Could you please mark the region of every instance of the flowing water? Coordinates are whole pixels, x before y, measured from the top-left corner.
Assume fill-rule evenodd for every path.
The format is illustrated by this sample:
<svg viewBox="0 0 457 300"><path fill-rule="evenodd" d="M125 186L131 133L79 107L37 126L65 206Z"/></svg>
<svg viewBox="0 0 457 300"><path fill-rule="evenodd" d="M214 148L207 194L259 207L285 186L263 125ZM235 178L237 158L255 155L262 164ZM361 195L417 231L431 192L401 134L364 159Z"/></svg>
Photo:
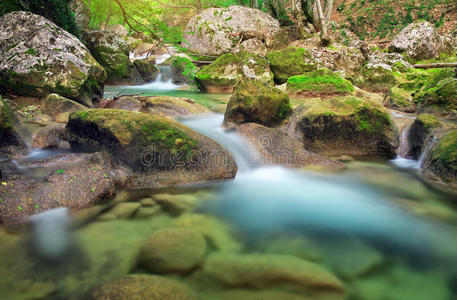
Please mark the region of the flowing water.
<svg viewBox="0 0 457 300"><path fill-rule="evenodd" d="M204 299L348 299L449 300L457 298L457 211L452 198L428 187L412 169L398 167L395 163L383 160L357 161L348 162L345 170L338 173L318 173L275 166L259 167L256 151L239 134L222 130L223 115L215 114L179 119L178 121L215 140L231 152L240 167L236 179L220 182L189 185L161 190L120 193L115 201L139 202L143 198L166 199L184 204L186 208L177 213L164 207L153 214L145 217L146 207L142 206L131 218L113 217L111 204L101 204L73 215L64 208L46 212L32 218L32 231L26 235L0 229L0 299L85 299L83 292L94 285L132 273L147 272L137 264L138 252L143 242L158 228L183 226L204 234L210 246L207 252L250 254L290 256L313 262L329 270L343 281L346 287L346 295L307 294L280 286L261 289L251 285L227 286L216 284L196 271L188 274L168 276L188 284ZM165 95L187 97L216 110L227 101L227 96L200 94L190 90L156 89L157 83L143 86L107 88L106 96L141 92L145 95ZM269 267L251 265L247 267L247 275L259 268L267 272ZM44 153L31 153L29 157L44 155ZM283 287L288 293L281 294Z"/></svg>

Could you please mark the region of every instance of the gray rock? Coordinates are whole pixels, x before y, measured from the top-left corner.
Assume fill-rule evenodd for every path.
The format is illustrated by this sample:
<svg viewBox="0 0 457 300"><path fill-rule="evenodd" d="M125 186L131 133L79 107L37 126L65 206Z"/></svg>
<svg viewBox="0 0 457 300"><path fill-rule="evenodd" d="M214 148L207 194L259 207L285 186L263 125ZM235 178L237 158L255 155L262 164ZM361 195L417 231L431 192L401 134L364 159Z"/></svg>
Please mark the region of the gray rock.
<svg viewBox="0 0 457 300"><path fill-rule="evenodd" d="M48 115L55 119L62 113L67 113L79 110L83 110L88 109L87 107L78 103L74 101L61 96L57 94L49 94L43 101L43 112Z"/></svg>
<svg viewBox="0 0 457 300"><path fill-rule="evenodd" d="M405 53L415 60L419 60L435 58L444 50L444 44L442 38L435 29L434 25L426 21L418 21L409 25L400 32L389 45L389 50L393 52Z"/></svg>
<svg viewBox="0 0 457 300"><path fill-rule="evenodd" d="M230 52L240 41L240 39L248 40L251 38L257 38L264 41L268 37L275 34L280 28L278 21L269 15L259 10L238 6L231 6L227 8L210 8L193 17L189 22L185 30L184 39L188 42L187 46L191 52L208 55L219 55Z"/></svg>
<svg viewBox="0 0 457 300"><path fill-rule="evenodd" d="M94 100L99 100L103 93L103 83L106 77L106 73L103 69L91 55L86 47L75 37L43 17L26 12L13 12L0 17L0 87L14 94L29 96L45 96L51 93L56 93L84 104L91 106Z"/></svg>

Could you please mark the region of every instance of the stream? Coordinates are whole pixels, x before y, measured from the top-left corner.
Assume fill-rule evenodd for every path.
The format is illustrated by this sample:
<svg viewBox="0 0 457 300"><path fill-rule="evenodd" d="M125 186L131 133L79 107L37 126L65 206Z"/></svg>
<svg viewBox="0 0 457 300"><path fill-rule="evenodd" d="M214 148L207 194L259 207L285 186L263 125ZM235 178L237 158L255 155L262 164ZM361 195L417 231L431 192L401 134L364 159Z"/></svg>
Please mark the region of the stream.
<svg viewBox="0 0 457 300"><path fill-rule="evenodd" d="M174 85L170 80L164 81L159 77L155 82L140 86L126 87L107 87L105 97L123 94L164 95L189 98L212 109L216 113L177 120L219 143L232 153L239 167L236 179L229 181L189 185L152 191L124 192L116 199L120 201L139 202L146 198L168 196L183 200L187 208L183 213L176 215L163 210L149 217L111 219L103 216L108 204L95 205L102 215L81 225L71 226L79 218L63 208L36 215L32 218L34 231L27 237L0 228L0 299L79 299L85 290L106 280L145 271L136 264L137 253L142 244L155 229L172 226L188 226L205 234L217 251L290 255L318 263L331 271L343 281L347 289L345 299L447 300L457 298L457 211L451 197L431 188L419 178L416 172L420 162L405 157L406 149L400 149L398 158L391 161L381 159L355 160L348 162L345 170L338 173L320 173L302 170L294 170L278 166L261 166L255 149L239 134L222 130L223 116L220 112L230 96L203 94ZM188 284L204 299L220 299L226 288L193 278L192 274L172 277ZM34 150L25 159L37 159L55 154ZM312 299L341 299L316 297ZM273 297L256 299L283 299Z"/></svg>

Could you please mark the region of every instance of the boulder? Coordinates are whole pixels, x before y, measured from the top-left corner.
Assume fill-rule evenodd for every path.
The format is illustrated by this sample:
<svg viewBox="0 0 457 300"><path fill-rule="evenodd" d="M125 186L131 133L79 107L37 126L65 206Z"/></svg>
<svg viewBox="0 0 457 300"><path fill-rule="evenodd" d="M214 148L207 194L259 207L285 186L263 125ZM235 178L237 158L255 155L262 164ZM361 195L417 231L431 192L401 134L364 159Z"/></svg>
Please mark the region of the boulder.
<svg viewBox="0 0 457 300"><path fill-rule="evenodd" d="M257 150L262 158L262 163L267 164L282 165L290 167L301 167L336 170L339 170L343 168L342 164L315 153L306 151L302 142L289 136L279 129L266 127L262 125L253 123L245 123L240 125L237 129L242 135L246 137Z"/></svg>
<svg viewBox="0 0 457 300"><path fill-rule="evenodd" d="M384 101L384 106L393 109L408 113L412 113L416 111L416 106L413 101L413 97L412 92L406 90L401 88L397 85L389 89L385 96Z"/></svg>
<svg viewBox="0 0 457 300"><path fill-rule="evenodd" d="M441 69L427 80L420 90L414 95L414 102L417 104L419 112L423 112L436 113L442 115L457 114L457 77L455 71L451 68L444 68Z"/></svg>
<svg viewBox="0 0 457 300"><path fill-rule="evenodd" d="M332 71L326 68L322 68L315 71L307 72L303 74L290 77L287 82L287 91L289 96L298 98L303 97L342 95L347 95L354 92L354 87L351 82L345 79L341 74Z"/></svg>
<svg viewBox="0 0 457 300"><path fill-rule="evenodd" d="M273 83L273 74L266 59L258 55L241 52L243 53L231 54L225 54L219 57L216 61L209 65L204 67L196 74L195 79L201 90L210 93L232 93L236 81L241 77L260 80L270 83Z"/></svg>
<svg viewBox="0 0 457 300"><path fill-rule="evenodd" d="M130 111L135 111L137 112L143 109L143 102L136 97L134 96L122 96L116 99L115 99L110 103L105 106L107 108L120 109Z"/></svg>
<svg viewBox="0 0 457 300"><path fill-rule="evenodd" d="M153 97L148 97L144 98L144 106L147 112L157 115L168 116L185 116L195 114L201 114L212 113L209 109L200 104L196 103L191 99L187 98L182 98L163 96L157 96Z"/></svg>
<svg viewBox="0 0 457 300"><path fill-rule="evenodd" d="M436 179L436 178L457 188L457 130L453 129L439 136L430 153L426 158L422 166L426 171L426 177L432 177L432 179ZM427 172L432 172L433 177L427 174Z"/></svg>
<svg viewBox="0 0 457 300"><path fill-rule="evenodd" d="M70 149L70 145L67 140L66 142L65 124L59 123L55 124L51 124L41 129L33 135L32 147L41 149L54 148L65 150Z"/></svg>
<svg viewBox="0 0 457 300"><path fill-rule="evenodd" d="M239 80L234 89L234 92L227 105L224 121L239 124L247 122L253 122L269 126L277 124L283 121L290 113L292 109L287 94L263 81L249 79Z"/></svg>
<svg viewBox="0 0 457 300"><path fill-rule="evenodd" d="M87 107L79 103L61 96L57 94L50 94L42 101L43 107L43 112L48 115L55 119L62 113L66 113L73 112L79 110L83 110L87 109Z"/></svg>
<svg viewBox="0 0 457 300"><path fill-rule="evenodd" d="M22 221L28 216L58 207L66 207L76 210L93 206L99 201L111 198L115 193L115 179L116 173L112 168L106 156L100 153L84 154L59 154L54 157L36 161L20 161L22 168L10 167L5 186L0 191L0 198L3 199L0 217L0 223L14 224Z"/></svg>
<svg viewBox="0 0 457 300"><path fill-rule="evenodd" d="M229 287L238 287L242 286L257 289L280 287L287 287L304 292L312 292L316 293L320 292L327 293L343 294L345 289L344 284L335 276L324 268L314 263L292 256L286 255L264 254L250 254L216 253L209 256L206 261L201 272L203 276L207 277Z"/></svg>
<svg viewBox="0 0 457 300"><path fill-rule="evenodd" d="M90 15L91 13L89 7L82 1L76 0L72 0L68 2L68 4L70 9L74 14L76 23L80 29L84 29L87 28L90 22Z"/></svg>
<svg viewBox="0 0 457 300"><path fill-rule="evenodd" d="M115 109L93 109L71 113L68 124L67 130L72 148L88 150L107 150L116 163L126 167L131 172L132 180L128 182L129 187L156 187L170 185L176 183L191 182L218 179L233 178L236 173L237 167L232 156L218 144L206 137L170 119L149 114Z"/></svg>
<svg viewBox="0 0 457 300"><path fill-rule="evenodd" d="M408 141L410 148L410 155L418 160L424 150L424 147L427 140L433 129L441 126L440 122L434 115L428 114L420 114L414 121L410 128L408 136Z"/></svg>
<svg viewBox="0 0 457 300"><path fill-rule="evenodd" d="M203 55L218 55L231 52L240 42L255 38L264 41L268 37L276 33L280 29L279 22L268 14L256 9L233 5L227 8L211 8L204 10L189 21L185 30L184 39L187 42L186 47L192 52Z"/></svg>
<svg viewBox="0 0 457 300"><path fill-rule="evenodd" d="M268 50L265 44L260 39L256 38L253 38L242 42L236 46L235 47L232 51L233 53L244 52L248 52L250 53L264 56L268 51Z"/></svg>
<svg viewBox="0 0 457 300"><path fill-rule="evenodd" d="M45 96L52 93L57 93L62 96L72 99L89 106L103 97L103 83L107 76L103 69L91 55L87 49L77 38L60 28L50 21L40 16L25 12L13 12L0 17L0 88L14 94L28 96Z"/></svg>
<svg viewBox="0 0 457 300"><path fill-rule="evenodd" d="M434 25L426 21L416 21L405 28L393 39L389 46L389 50L392 52L404 53L416 60L421 60L437 58L444 49L444 44Z"/></svg>
<svg viewBox="0 0 457 300"><path fill-rule="evenodd" d="M274 79L276 83L282 84L286 83L289 78L296 75L300 75L306 72L313 71L317 69L317 62L313 58L310 52L302 48L295 48L291 47L280 51L271 52L266 55L266 59L267 59L270 65L271 69L274 74Z"/></svg>
<svg viewBox="0 0 457 300"><path fill-rule="evenodd" d="M144 83L136 68L131 63L128 55L129 51L128 46L124 38L109 30L93 30L84 32L84 38L87 42L88 47L95 58L105 69L107 73L107 83L115 85L127 83L136 84L140 84Z"/></svg>
<svg viewBox="0 0 457 300"><path fill-rule="evenodd" d="M142 78L144 82L151 82L155 80L159 74L159 69L155 66L154 62L147 59L143 59L145 60L135 60L134 63L135 66Z"/></svg>
<svg viewBox="0 0 457 300"><path fill-rule="evenodd" d="M154 232L148 240L144 244L141 250L139 262L150 271L156 273L185 273L190 271L202 263L207 249L206 241L201 234L185 228L165 228Z"/></svg>
<svg viewBox="0 0 457 300"><path fill-rule="evenodd" d="M378 155L395 156L398 140L393 124L386 110L376 102L368 99L349 96L340 98L322 99L308 99L305 103L297 107L289 122L289 131L302 139L305 149L326 155L334 156L345 155Z"/></svg>
<svg viewBox="0 0 457 300"><path fill-rule="evenodd" d="M159 276L137 274L135 275L130 275L109 281L97 287L90 289L86 294L85 299L96 300L114 299L123 300L179 300L195 300L199 299L195 292L185 285L175 280Z"/></svg>
<svg viewBox="0 0 457 300"><path fill-rule="evenodd" d="M394 53L375 52L368 57L367 63L361 70L360 74L356 74L354 77L354 84L369 91L380 92L378 91L386 92L392 87L399 83L399 82L396 76L399 72L405 72L412 68L413 66L403 58L400 54Z"/></svg>

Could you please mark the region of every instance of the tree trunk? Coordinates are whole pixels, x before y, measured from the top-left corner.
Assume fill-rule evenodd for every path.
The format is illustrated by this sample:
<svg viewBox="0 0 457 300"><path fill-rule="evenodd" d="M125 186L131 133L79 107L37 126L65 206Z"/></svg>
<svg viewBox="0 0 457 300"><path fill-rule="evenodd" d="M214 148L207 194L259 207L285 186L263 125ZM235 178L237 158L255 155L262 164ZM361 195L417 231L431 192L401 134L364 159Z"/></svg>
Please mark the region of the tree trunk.
<svg viewBox="0 0 457 300"><path fill-rule="evenodd" d="M327 0L325 6L325 17L326 23L330 22L331 15L332 13L334 0Z"/></svg>
<svg viewBox="0 0 457 300"><path fill-rule="evenodd" d="M317 11L321 27L322 38L326 40L328 35L327 32L326 20L324 16L320 0L315 0L316 6Z"/></svg>

